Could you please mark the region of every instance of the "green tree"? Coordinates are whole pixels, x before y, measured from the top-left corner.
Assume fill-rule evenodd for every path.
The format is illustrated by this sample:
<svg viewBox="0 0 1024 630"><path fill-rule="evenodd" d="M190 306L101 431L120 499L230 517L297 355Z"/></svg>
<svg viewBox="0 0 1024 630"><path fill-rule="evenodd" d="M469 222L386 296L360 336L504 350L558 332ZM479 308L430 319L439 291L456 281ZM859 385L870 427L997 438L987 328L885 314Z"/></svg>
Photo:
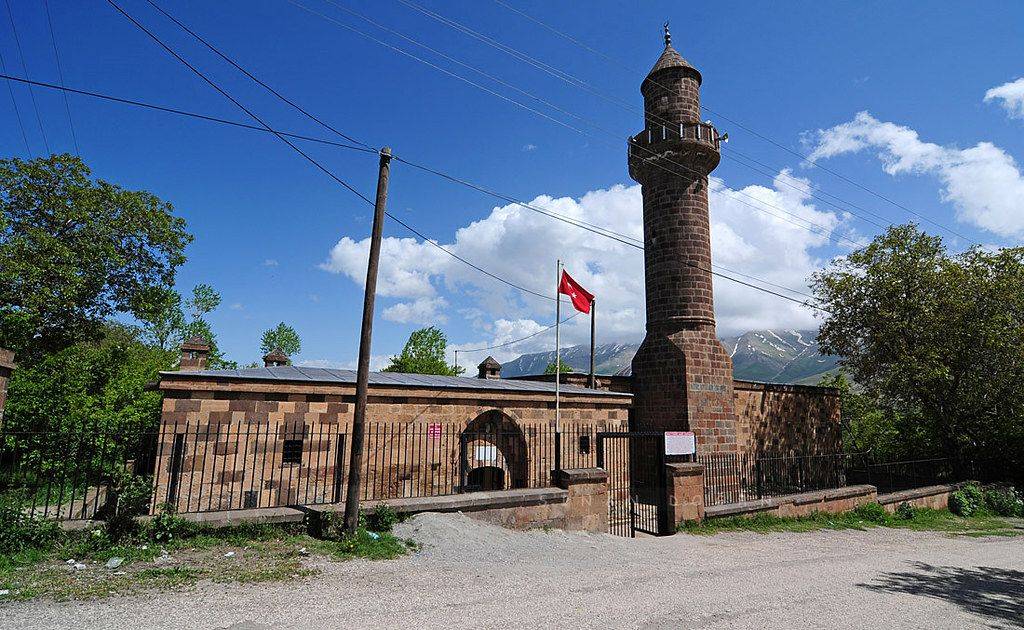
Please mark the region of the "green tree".
<svg viewBox="0 0 1024 630"><path fill-rule="evenodd" d="M875 459L886 460L899 459L904 453L904 446L900 441L900 429L901 419L890 411L883 409L878 400L855 387L843 371L839 370L822 376L818 386L837 389L839 393L842 429L842 440L845 451L849 453L861 453L870 452Z"/></svg>
<svg viewBox="0 0 1024 630"><path fill-rule="evenodd" d="M549 363L545 369L544 374L556 374L556 369L562 373L570 373L574 372L574 369L560 358L555 362Z"/></svg>
<svg viewBox="0 0 1024 630"><path fill-rule="evenodd" d="M121 312L139 316L154 309L153 301L173 285L176 269L185 261L184 248L191 240L182 218L174 216L170 204L145 191L131 191L106 181L93 179L87 166L78 157L62 154L25 161L17 158L0 160L0 345L16 350L24 363L81 341L101 338L104 320Z"/></svg>
<svg viewBox="0 0 1024 630"><path fill-rule="evenodd" d="M290 357L301 352L301 340L296 330L282 322L275 327L264 331L261 342L261 352L265 355L275 350L280 350L286 355Z"/></svg>
<svg viewBox="0 0 1024 630"><path fill-rule="evenodd" d="M142 342L138 329L108 322L102 326L100 339L78 343L51 353L31 365L21 365L12 375L4 421L8 446L21 452L24 471L34 473L56 473L63 477L103 472L124 465L125 459L136 456L140 431L154 431L159 424L162 394L147 387L157 379L159 370L169 370L178 356L176 352L159 349Z"/></svg>
<svg viewBox="0 0 1024 630"><path fill-rule="evenodd" d="M818 337L822 352L842 356L841 365L893 421L898 445L916 455L936 455L979 460L1002 459L1002 465L1021 468L1024 442L1024 330L1024 248L1007 248L992 252L975 247L955 256L948 253L940 238L923 234L915 225L893 227L865 247L837 260L813 277L813 288L822 306L828 311Z"/></svg>
<svg viewBox="0 0 1024 630"><path fill-rule="evenodd" d="M445 359L447 344L447 337L437 328L432 326L412 332L401 353L391 358L391 364L382 371L391 372L429 374L454 376L463 372L464 368L448 365Z"/></svg>
<svg viewBox="0 0 1024 630"><path fill-rule="evenodd" d="M174 349L185 340L197 336L203 338L210 345L209 366L214 369L237 367L237 363L226 359L217 344L216 336L206 316L215 310L221 302L221 296L211 285L201 283L193 287L192 294L184 301L176 291L170 290L166 291L157 299L152 300L153 306L138 317L143 323L144 339L150 343L163 349Z"/></svg>

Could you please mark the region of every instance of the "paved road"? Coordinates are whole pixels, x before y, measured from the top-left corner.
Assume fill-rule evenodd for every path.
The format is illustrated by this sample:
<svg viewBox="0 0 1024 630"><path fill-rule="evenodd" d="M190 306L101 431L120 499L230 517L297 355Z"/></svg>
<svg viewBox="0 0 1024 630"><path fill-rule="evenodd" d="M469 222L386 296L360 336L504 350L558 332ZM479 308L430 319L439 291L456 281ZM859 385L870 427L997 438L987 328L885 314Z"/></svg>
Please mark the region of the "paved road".
<svg viewBox="0 0 1024 630"><path fill-rule="evenodd" d="M263 630L269 628L722 628L950 628L983 627L1024 628L1024 538L951 538L938 534L883 530L760 535L748 534L628 540L604 535L506 531L459 516L426 515L400 526L429 546L416 555L389 562L326 563L322 575L303 582L254 585L204 584L188 591L79 603L38 602L0 606L0 628L230 628L234 630Z"/></svg>

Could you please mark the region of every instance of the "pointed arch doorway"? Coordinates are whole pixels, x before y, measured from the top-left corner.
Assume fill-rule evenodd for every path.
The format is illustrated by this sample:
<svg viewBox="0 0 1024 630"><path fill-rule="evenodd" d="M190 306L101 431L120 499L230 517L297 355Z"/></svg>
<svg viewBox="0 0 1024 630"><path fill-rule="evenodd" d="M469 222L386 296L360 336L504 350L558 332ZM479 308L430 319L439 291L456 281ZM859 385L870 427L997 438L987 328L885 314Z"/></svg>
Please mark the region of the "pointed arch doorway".
<svg viewBox="0 0 1024 630"><path fill-rule="evenodd" d="M461 487L463 492L488 491L528 487L529 454L526 440L522 430L512 418L499 410L494 409L481 413L465 427L460 436Z"/></svg>

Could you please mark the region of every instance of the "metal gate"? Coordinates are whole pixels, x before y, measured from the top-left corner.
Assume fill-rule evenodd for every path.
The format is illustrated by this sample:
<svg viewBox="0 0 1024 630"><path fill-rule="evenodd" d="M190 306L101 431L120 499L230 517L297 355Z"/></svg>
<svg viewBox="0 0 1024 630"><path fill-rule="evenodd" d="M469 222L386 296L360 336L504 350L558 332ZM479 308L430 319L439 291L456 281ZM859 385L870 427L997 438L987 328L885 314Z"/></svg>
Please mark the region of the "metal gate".
<svg viewBox="0 0 1024 630"><path fill-rule="evenodd" d="M664 433L654 432L599 432L597 436L597 466L608 473L609 516L608 521L609 533L633 538L639 532L655 535L671 533L667 520L665 484Z"/></svg>

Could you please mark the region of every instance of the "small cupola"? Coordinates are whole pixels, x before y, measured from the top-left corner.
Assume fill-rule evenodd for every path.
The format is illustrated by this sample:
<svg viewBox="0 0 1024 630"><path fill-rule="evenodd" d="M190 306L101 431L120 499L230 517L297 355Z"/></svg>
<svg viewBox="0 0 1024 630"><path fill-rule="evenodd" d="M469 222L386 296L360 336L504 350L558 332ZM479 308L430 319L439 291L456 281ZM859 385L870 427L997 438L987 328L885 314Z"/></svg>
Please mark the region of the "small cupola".
<svg viewBox="0 0 1024 630"><path fill-rule="evenodd" d="M275 349L263 357L265 367L278 367L290 365L290 358L280 349Z"/></svg>
<svg viewBox="0 0 1024 630"><path fill-rule="evenodd" d="M492 356L488 356L478 367L478 378L485 379L501 379L501 365Z"/></svg>
<svg viewBox="0 0 1024 630"><path fill-rule="evenodd" d="M185 341L181 346L181 356L179 366L179 370L203 370L207 368L210 349L209 343L202 337L197 335Z"/></svg>

